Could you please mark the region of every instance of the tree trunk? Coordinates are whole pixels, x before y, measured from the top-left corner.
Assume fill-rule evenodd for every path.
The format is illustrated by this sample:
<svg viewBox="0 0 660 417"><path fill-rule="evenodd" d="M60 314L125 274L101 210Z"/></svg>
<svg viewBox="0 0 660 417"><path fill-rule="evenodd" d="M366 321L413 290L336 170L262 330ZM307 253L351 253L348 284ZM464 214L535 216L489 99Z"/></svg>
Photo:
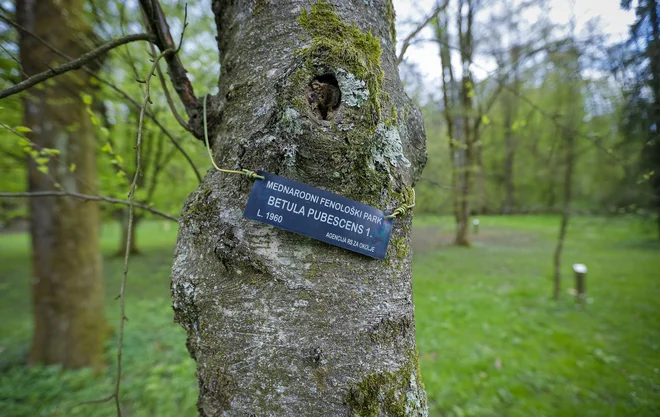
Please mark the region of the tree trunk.
<svg viewBox="0 0 660 417"><path fill-rule="evenodd" d="M30 200L30 226L33 255L33 307L35 322L34 336L29 356L29 363L60 364L67 368L98 367L102 365L104 340L108 330L103 309L103 292L99 243L99 225L100 217L98 203L62 197ZM95 144L91 124L79 92L90 92L89 77L81 72L72 72L53 79L32 90L24 98L24 124L33 130L28 136L34 144L34 152L45 148L60 151L45 165L37 163L38 158L30 158L28 164L29 188L31 192L50 191L61 187L68 191L95 195L97 191ZM79 45L80 38L91 34L91 29L82 21L83 1L73 0L56 2L51 0L17 1L18 22L70 56L80 56L90 45ZM47 65L62 60L28 34L20 33L20 64L28 75L47 70ZM69 168L74 162L76 167L75 172Z"/></svg>
<svg viewBox="0 0 660 417"><path fill-rule="evenodd" d="M514 123L517 117L520 84L519 63L521 51L521 46L513 45L510 52L510 57L513 75L513 81L510 87L511 91L507 92L504 102L505 108L505 161L504 167L505 189L505 202L503 212L505 214L512 214L515 202L514 197L514 174L515 142Z"/></svg>
<svg viewBox="0 0 660 417"><path fill-rule="evenodd" d="M557 301L560 297L561 285L561 257L570 215L570 207L572 195L572 180L574 161L574 132L564 128L566 153L566 165L564 179L564 204L562 212L562 217L559 235L553 258L554 270L553 298Z"/></svg>
<svg viewBox="0 0 660 417"><path fill-rule="evenodd" d="M649 58L651 71L651 84L654 96L653 109L652 113L655 127L660 125L660 19L658 15L657 2L654 0L649 0L648 5L650 22L652 29L652 37L649 43L647 54ZM655 173L651 181L652 188L653 192L652 203L655 207L657 215L658 238L660 239L660 133L656 127L651 133L651 149L646 151L651 162L650 165Z"/></svg>
<svg viewBox="0 0 660 417"><path fill-rule="evenodd" d="M196 360L200 392L198 407L201 416L280 416L427 415L425 395L417 365L411 279L411 215L394 219L392 240L385 261L373 259L241 217L252 183L243 177L213 171L184 205L172 274L172 294L176 319L188 333L188 350ZM209 114L215 160L222 167L260 169L327 190L388 211L408 201L426 160L422 115L402 91L395 60L392 5L389 1L353 2L338 0L313 4L298 0L281 5L247 0L215 0L212 5L216 18L222 72L219 97L214 98ZM322 113L311 99L312 80L339 86L342 101Z"/></svg>
<svg viewBox="0 0 660 417"><path fill-rule="evenodd" d="M476 131L473 122L473 107L474 85L470 68L472 59L473 48L472 27L475 5L471 0L460 0L458 4L458 34L460 46L460 51L463 73L461 81L460 101L463 114L462 120L465 150L461 168L460 195L458 213L459 222L455 239L455 245L470 247L469 234L470 201L472 176L474 168L474 146Z"/></svg>
<svg viewBox="0 0 660 417"><path fill-rule="evenodd" d="M459 130L460 122L455 122L453 111L456 104L456 86L451 59L448 16L447 13L441 13L435 23L435 34L439 44L442 73L443 112L447 126L447 134L450 162L452 170L452 182L453 212L455 220L455 226L457 231L460 223L459 210L459 203L460 193L458 185L460 162L460 154L459 147L455 144L462 143Z"/></svg>

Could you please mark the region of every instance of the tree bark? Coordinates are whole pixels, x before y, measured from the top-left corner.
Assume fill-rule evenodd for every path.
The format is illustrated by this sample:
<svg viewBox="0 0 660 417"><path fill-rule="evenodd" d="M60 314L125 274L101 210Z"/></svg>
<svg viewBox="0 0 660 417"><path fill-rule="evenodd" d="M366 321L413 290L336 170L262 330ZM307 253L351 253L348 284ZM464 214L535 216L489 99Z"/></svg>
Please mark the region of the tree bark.
<svg viewBox="0 0 660 417"><path fill-rule="evenodd" d="M66 368L99 367L103 364L103 345L108 329L104 315L99 242L99 203L66 197L47 197L30 200L30 227L33 255L33 278L32 287L35 328L29 359L30 364L61 364ZM90 92L89 76L78 72L70 72L29 91L24 100L24 124L33 130L27 135L34 144L33 150L38 152L45 148L58 150L59 154L45 165L38 164L33 156L28 160L29 192L52 191L61 186L67 191L95 195L97 191L95 144L91 124L79 92ZM22 0L17 2L17 17L19 23L70 56L80 56L90 45L79 45L81 38L91 39L91 30L82 19L83 1ZM56 55L28 34L20 33L20 63L28 75L47 70L47 65L58 60ZM73 162L77 166L73 173L70 167ZM48 173L40 172L43 166L47 167Z"/></svg>
<svg viewBox="0 0 660 417"><path fill-rule="evenodd" d="M184 205L172 274L172 294L176 319L188 333L188 350L196 360L200 392L198 407L201 416L268 416L429 415L417 362L411 280L410 215L394 219L392 240L385 261L379 261L241 217L252 182L244 178L212 171ZM402 90L396 67L392 5L389 1L353 2L338 0L313 4L300 0L287 3L217 0L212 3L216 19L222 72L219 97L213 98L209 113L214 155L219 167L260 169L331 191L389 212L409 200L426 160L425 135L421 115ZM326 81L335 77L341 93L341 104L323 120L309 103L307 91L316 76Z"/></svg>

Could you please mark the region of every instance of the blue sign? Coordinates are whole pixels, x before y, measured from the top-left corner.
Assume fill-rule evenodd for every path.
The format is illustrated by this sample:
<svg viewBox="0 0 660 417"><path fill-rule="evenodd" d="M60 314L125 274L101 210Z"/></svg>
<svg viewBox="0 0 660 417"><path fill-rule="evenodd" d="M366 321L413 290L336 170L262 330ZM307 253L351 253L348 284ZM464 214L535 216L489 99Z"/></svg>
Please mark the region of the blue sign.
<svg viewBox="0 0 660 417"><path fill-rule="evenodd" d="M315 187L265 172L259 171L264 180L255 180L244 213L244 217L268 224L378 259L385 259L392 228L392 219L387 219L382 211L372 207Z"/></svg>

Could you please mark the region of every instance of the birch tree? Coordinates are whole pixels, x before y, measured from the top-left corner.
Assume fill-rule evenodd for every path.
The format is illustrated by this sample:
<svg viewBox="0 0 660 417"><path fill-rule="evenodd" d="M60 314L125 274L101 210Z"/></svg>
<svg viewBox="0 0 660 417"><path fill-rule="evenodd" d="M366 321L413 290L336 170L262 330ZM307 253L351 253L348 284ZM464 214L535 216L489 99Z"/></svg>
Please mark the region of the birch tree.
<svg viewBox="0 0 660 417"><path fill-rule="evenodd" d="M410 215L397 217L386 259L379 261L246 219L241 217L251 185L249 179L211 171L184 205L172 273L172 292L176 320L186 329L190 354L196 359L200 391L198 409L202 416L239 415L401 415L418 416L427 415L425 397L417 363L411 279ZM426 161L423 123L420 113L403 92L396 67L393 5L389 1L353 2L342 0L321 3L217 0L213 2L222 70L218 96L209 97L208 126L215 160L220 167L260 169L324 189L389 212L411 200L412 189ZM333 85L341 91L341 99L329 112L318 112L308 93L315 81ZM192 124L199 127L201 116L192 109Z"/></svg>

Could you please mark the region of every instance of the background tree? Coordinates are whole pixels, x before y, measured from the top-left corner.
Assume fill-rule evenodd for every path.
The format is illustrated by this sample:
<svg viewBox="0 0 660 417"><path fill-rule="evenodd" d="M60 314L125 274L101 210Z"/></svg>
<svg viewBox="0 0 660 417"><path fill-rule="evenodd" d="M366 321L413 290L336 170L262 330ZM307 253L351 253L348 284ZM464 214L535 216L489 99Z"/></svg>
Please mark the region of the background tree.
<svg viewBox="0 0 660 417"><path fill-rule="evenodd" d="M641 161L642 165L641 182L649 182L652 191L651 206L657 215L658 235L660 239L660 134L658 126L660 126L660 21L658 3L654 0L639 0L635 9L637 20L631 27L630 32L631 36L624 63L628 69L632 70L633 78L629 84L625 85L625 92L628 105L624 114L623 127L631 140L642 140L644 144ZM629 10L633 4L633 0L621 0L621 7ZM640 135L634 133L639 130L644 133ZM626 76L626 68L620 68Z"/></svg>
<svg viewBox="0 0 660 417"><path fill-rule="evenodd" d="M99 246L99 207L97 203L75 200L69 197L47 197L30 200L31 231L34 270L33 283L33 307L35 319L35 330L29 359L30 363L60 364L70 368L89 366L101 367L103 360L103 348L108 329L102 304L103 292ZM31 90L24 100L24 124L32 131L28 135L31 156L28 160L29 192L55 191L64 187L68 191L94 195L97 189L95 146L91 123L84 102L89 95L82 96L81 91L92 91L90 77L84 74L68 73ZM54 2L47 0L38 2L18 1L16 11L17 22L67 55L79 56L94 44L95 38L89 24L81 17L83 1ZM48 70L48 64L60 58L31 34L20 32L20 65L27 75Z"/></svg>

